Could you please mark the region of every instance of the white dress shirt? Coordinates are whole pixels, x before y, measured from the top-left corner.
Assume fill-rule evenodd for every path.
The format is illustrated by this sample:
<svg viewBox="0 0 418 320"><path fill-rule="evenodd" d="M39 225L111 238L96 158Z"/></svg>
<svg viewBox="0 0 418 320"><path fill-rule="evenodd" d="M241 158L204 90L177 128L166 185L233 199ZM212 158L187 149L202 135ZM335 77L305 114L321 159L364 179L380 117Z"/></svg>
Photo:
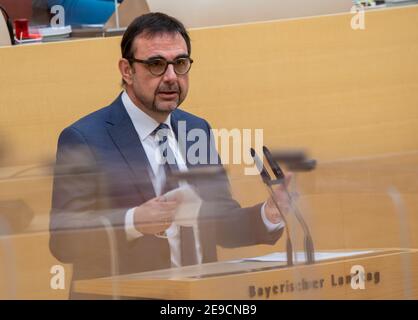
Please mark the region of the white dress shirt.
<svg viewBox="0 0 418 320"><path fill-rule="evenodd" d="M126 92L123 92L121 97L123 103L141 142L151 167L152 172L149 173L156 196L160 195L165 182L165 174L163 166L157 161L158 143L157 137L150 134L159 126L158 122L145 113L134 104ZM180 237L179 227L174 222L166 231L171 253L171 262L172 266L181 266ZM186 171L188 170L182 154L178 149L178 144L171 126L171 113L164 122L169 126L170 130L168 137L168 143L175 156L178 167L180 171ZM125 215L125 227L127 238L130 241L144 235L136 229L134 222L134 208L130 208ZM266 227L269 232L275 231L285 226L282 222L275 224L271 223L265 216L264 208L266 204L264 203L261 210L262 219ZM198 231L194 228L196 242L197 256L198 263L202 263L202 257Z"/></svg>

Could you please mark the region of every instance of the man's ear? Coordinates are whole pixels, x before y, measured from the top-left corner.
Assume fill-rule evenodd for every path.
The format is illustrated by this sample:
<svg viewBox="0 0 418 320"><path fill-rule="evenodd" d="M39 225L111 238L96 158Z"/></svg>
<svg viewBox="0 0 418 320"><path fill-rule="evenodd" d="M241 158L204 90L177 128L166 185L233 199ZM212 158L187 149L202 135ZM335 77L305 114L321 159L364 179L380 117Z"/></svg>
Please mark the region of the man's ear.
<svg viewBox="0 0 418 320"><path fill-rule="evenodd" d="M119 68L122 78L125 82L126 84L131 85L132 83L133 74L133 70L128 60L124 58L121 58L119 61Z"/></svg>

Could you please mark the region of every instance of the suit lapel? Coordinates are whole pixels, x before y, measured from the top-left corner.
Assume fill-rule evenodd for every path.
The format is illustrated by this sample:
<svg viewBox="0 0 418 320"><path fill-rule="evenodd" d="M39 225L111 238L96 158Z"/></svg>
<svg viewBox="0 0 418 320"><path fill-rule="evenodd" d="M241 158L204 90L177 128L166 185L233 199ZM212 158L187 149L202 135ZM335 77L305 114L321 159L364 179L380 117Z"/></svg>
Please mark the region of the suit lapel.
<svg viewBox="0 0 418 320"><path fill-rule="evenodd" d="M123 156L128 166L132 172L135 185L137 188L143 195L146 201L156 196L149 174L151 168L144 149L139 137L127 112L119 96L117 100L112 104L112 108L110 116L107 122L107 129L113 141Z"/></svg>

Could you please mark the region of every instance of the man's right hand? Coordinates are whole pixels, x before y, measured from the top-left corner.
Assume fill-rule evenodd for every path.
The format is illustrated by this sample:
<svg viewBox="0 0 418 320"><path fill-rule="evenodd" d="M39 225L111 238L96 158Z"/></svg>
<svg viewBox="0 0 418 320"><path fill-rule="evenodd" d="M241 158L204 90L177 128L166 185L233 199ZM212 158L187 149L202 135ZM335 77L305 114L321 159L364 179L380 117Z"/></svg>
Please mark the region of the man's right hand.
<svg viewBox="0 0 418 320"><path fill-rule="evenodd" d="M134 213L134 223L137 230L143 234L157 234L166 230L173 222L176 210L179 204L179 201L166 201L163 195L152 199L146 202L135 208Z"/></svg>

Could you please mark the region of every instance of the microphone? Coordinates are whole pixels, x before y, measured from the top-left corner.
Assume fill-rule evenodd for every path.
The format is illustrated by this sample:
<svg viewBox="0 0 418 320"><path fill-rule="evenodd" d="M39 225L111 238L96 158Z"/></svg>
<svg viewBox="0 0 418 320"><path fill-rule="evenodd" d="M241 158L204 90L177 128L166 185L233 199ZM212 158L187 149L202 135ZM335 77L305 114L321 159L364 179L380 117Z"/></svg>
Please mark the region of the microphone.
<svg viewBox="0 0 418 320"><path fill-rule="evenodd" d="M315 258L313 240L311 236L309 228L304 219L298 208L294 205L290 194L284 182L284 174L277 162L273 157L271 153L267 147L263 145L263 153L267 160L276 178L281 182L288 197L292 208L298 221L301 226L304 233L304 243L305 255L307 264L312 264L315 262ZM302 160L302 157L299 157L297 161L289 163L289 168L297 169L300 168L310 168L315 167L317 161L313 160Z"/></svg>
<svg viewBox="0 0 418 320"><path fill-rule="evenodd" d="M263 153L267 160L276 178L282 182L284 182L285 176L283 172L279 166L276 161L274 161L272 156L270 152L267 147L263 146Z"/></svg>
<svg viewBox="0 0 418 320"><path fill-rule="evenodd" d="M273 190L271 186L273 184L270 176L263 163L256 153L254 149L250 147L250 152L258 170L263 181L266 185L268 189L273 202L279 213L285 225L286 236L287 236L286 242L286 246L287 262L288 266L293 266L293 247L291 241L288 224L285 217L280 209L278 204L275 199Z"/></svg>
<svg viewBox="0 0 418 320"><path fill-rule="evenodd" d="M262 179L265 184L269 186L271 185L271 179L270 175L264 166L263 162L261 160L258 156L253 148L250 148L250 152L253 159L259 172Z"/></svg>

